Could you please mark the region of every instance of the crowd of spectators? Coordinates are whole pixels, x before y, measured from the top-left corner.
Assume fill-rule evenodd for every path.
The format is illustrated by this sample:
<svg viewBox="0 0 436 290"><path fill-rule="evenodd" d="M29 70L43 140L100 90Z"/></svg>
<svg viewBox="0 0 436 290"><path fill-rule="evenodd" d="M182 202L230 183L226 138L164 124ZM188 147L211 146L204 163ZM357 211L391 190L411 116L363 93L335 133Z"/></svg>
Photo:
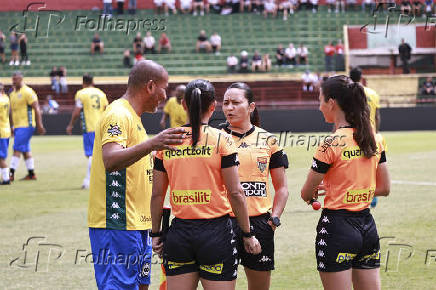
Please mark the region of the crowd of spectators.
<svg viewBox="0 0 436 290"><path fill-rule="evenodd" d="M325 63L325 71L328 72L337 71L341 71L345 70L344 48L344 45L342 44L342 40L339 39L337 43L331 42L329 42L325 47L324 45Z"/></svg>
<svg viewBox="0 0 436 290"><path fill-rule="evenodd" d="M16 66L20 65L20 58L21 60L21 65L30 65L31 63L28 57L27 50L27 44L28 40L26 34L22 33L18 34L12 30L8 39L10 44L10 48L11 56L9 64L10 66L14 65ZM6 63L6 59L5 52L6 42L7 38L5 34L0 30L0 55L2 63Z"/></svg>
<svg viewBox="0 0 436 290"><path fill-rule="evenodd" d="M233 54L227 57L227 69L229 73L234 73L238 72L242 73L255 72L266 72L270 71L272 63L268 53L261 55L259 51L256 50L250 60L249 55L247 51L243 50L240 54L240 58L239 59Z"/></svg>
<svg viewBox="0 0 436 290"><path fill-rule="evenodd" d="M246 12L251 13L263 14L265 18L269 16L273 17L277 17L279 13L283 15L283 20L287 20L289 15L303 10L310 11L317 14L319 5L319 0L179 0L179 4L176 6L176 0L153 0L156 13L169 15L169 13L175 14L179 12L185 14L191 14L194 16L207 14L205 13L229 14ZM376 0L326 0L325 3L329 13L343 13L347 11L356 11L360 9L364 12L369 12L375 9L377 4ZM423 16L431 14L434 8L433 0L424 0L424 3L418 0L401 0L398 4L399 9L404 14L414 13L415 16L423 15ZM386 1L385 6L389 5L390 1Z"/></svg>
<svg viewBox="0 0 436 290"><path fill-rule="evenodd" d="M150 31L146 31L146 36L143 39L140 32L138 32L133 40L132 47L132 51L134 56L133 63L134 64L139 61L146 59L146 54L166 53L170 53L172 48L170 40L166 33L161 33L160 37L157 43L154 37ZM132 66L131 53L130 49L126 49L123 53L123 66L128 68Z"/></svg>

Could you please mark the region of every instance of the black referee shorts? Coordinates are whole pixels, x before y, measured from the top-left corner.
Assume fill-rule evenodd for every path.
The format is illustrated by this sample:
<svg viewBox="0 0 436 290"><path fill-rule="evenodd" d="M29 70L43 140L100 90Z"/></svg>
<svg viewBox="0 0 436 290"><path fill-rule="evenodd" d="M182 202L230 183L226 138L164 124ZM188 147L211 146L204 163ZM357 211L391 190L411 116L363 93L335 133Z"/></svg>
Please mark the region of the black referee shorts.
<svg viewBox="0 0 436 290"><path fill-rule="evenodd" d="M270 215L271 214L267 213L259 216L250 217L250 222L251 228L255 235L261 245L262 250L260 254L254 255L246 252L244 246L242 232L237 222L236 218L232 218L232 225L236 236L237 246L240 262L244 266L250 269L258 271L269 271L274 270L274 232L268 222Z"/></svg>
<svg viewBox="0 0 436 290"><path fill-rule="evenodd" d="M345 210L334 210L324 209L318 222L315 249L316 249L317 269L322 272L337 272L347 270L351 268L356 269L371 269L380 267L380 247L379 238L374 220L368 208L359 212L353 212Z"/></svg>
<svg viewBox="0 0 436 290"><path fill-rule="evenodd" d="M172 276L195 272L199 272L200 277L207 280L218 281L231 281L237 279L237 270L238 264L236 244L230 219L228 215L222 217L213 219L199 219L191 220L174 218L167 234L163 250L163 262L167 276Z"/></svg>

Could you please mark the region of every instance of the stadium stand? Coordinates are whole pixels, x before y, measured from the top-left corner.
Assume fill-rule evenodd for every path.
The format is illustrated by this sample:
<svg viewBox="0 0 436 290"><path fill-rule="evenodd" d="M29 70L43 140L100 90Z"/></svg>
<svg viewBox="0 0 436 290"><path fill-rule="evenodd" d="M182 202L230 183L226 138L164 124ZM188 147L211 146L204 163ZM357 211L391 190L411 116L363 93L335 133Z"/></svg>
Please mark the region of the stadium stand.
<svg viewBox="0 0 436 290"><path fill-rule="evenodd" d="M307 69L314 71L324 71L323 45L343 37L342 25L363 25L371 20L369 14L358 12L350 12L335 15L329 14L323 6L317 14L301 11L284 22L281 18L273 19L263 19L261 15L251 14L219 15L212 14L201 17L193 17L189 15L172 15L166 18L162 15L154 15L151 10L139 10L134 19L166 19L155 27L159 29L165 28L174 49L170 54L160 54L146 55L146 57L162 63L168 70L171 75L205 75L226 73L226 57L231 54L239 55L241 50L248 51L250 59L256 49L262 54L267 53L274 56L277 45L281 42L286 48L292 41L295 45L304 42L309 50L309 67L279 68L273 65L272 72L302 72ZM100 11L64 11L65 21L58 25L51 25L48 38L28 36L30 57L33 65L22 68L27 76L47 76L52 66L66 65L69 76L79 76L86 72L99 76L127 75L128 69L122 67L122 57L125 49L130 49L136 30L128 35L124 32L110 31L98 31L105 43L105 54L90 56L89 45L95 31L86 30L84 25L76 24L78 17L85 17L98 20ZM223 44L221 55L204 54L196 54L194 48L199 28L206 30L208 37L216 30L221 36ZM1 22L0 29L6 31L22 17L19 12L0 12ZM3 65L0 77L7 77L18 67ZM131 15L116 16L116 19L132 19ZM153 31L153 35L157 40L162 31ZM7 58L11 50L6 49ZM41 16L40 22L45 23Z"/></svg>

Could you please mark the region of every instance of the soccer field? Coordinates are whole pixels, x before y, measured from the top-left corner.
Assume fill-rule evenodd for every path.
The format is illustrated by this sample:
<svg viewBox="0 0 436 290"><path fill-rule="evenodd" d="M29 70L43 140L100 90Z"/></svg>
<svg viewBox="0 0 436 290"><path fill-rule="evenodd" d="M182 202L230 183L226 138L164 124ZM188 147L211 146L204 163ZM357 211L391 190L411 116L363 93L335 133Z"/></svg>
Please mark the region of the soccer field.
<svg viewBox="0 0 436 290"><path fill-rule="evenodd" d="M81 136L33 137L32 144L38 181L16 181L10 186L0 187L0 274L0 289L96 289L92 262L85 256L91 252L86 218L87 212L88 191L79 189L86 171L86 160L83 155ZM387 158L392 180L391 195L386 198L380 198L377 208L372 211L381 237L381 276L383 289L436 289L436 132L384 132L388 145ZM276 269L272 275L272 289L322 289L316 266L314 251L315 228L320 212L314 211L301 200L299 192L310 165L314 148L306 149L307 144L300 146L285 147L291 165L287 172L290 197L282 219L282 225L276 232ZM160 266L154 257L151 289L158 289ZM245 276L241 267L237 285L237 289L247 289ZM22 160L16 174L16 180L26 175L24 162ZM23 244L31 237L30 243L23 248Z"/></svg>

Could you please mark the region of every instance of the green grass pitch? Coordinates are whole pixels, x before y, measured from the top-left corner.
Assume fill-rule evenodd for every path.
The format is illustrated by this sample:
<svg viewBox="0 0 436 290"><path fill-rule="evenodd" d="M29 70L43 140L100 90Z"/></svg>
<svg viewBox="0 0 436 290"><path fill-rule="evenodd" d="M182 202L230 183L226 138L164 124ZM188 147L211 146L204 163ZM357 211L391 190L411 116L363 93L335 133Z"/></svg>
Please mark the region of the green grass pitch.
<svg viewBox="0 0 436 290"><path fill-rule="evenodd" d="M86 170L86 161L83 155L81 136L33 137L32 146L35 158L37 181L16 181L12 186L0 186L0 289L96 289L92 264L79 257L90 253L90 247L86 220L87 212L88 191L79 189ZM381 268L382 289L436 289L436 132L384 132L389 147L387 155L392 180L391 195L386 198L379 198L378 206L373 212L381 240L382 267ZM276 232L276 269L272 275L272 289L322 289L316 267L314 249L315 228L320 212L314 211L301 200L299 192L310 165L314 147L307 151L305 145L297 146L285 147L291 163L287 172L290 197L282 219L282 225ZM37 248L35 244L26 247L28 255L24 264L23 245L32 236L47 237ZM152 268L152 284L150 289L158 289L160 266L155 263ZM236 289L247 289L245 276L241 267ZM22 160L16 176L17 180L26 174L24 162ZM61 245L64 255L58 259L59 247L42 244ZM35 254L39 248L38 268L35 268Z"/></svg>

